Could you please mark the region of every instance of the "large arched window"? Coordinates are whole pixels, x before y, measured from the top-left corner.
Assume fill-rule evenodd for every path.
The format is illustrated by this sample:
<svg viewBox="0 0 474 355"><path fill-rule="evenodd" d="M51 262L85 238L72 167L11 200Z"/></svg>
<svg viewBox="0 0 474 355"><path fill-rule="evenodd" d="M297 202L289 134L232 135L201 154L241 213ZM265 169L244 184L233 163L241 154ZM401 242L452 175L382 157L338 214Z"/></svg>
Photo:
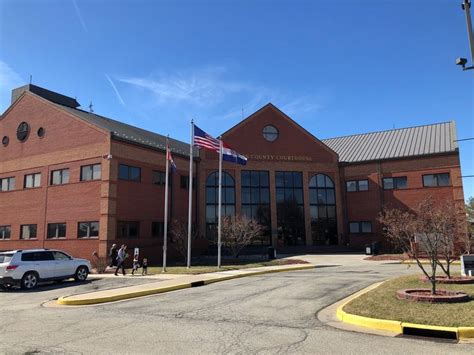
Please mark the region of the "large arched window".
<svg viewBox="0 0 474 355"><path fill-rule="evenodd" d="M218 194L219 172L213 172L206 178L206 235L208 239L216 241L218 216ZM235 183L233 177L228 173L223 171L222 176L222 206L221 213L222 217L227 216L235 216Z"/></svg>
<svg viewBox="0 0 474 355"><path fill-rule="evenodd" d="M317 174L311 178L309 183L310 201L311 228L312 234L313 244L318 245L332 245L337 244L338 240L337 235L336 210L335 189L333 181L327 176L323 174Z"/></svg>

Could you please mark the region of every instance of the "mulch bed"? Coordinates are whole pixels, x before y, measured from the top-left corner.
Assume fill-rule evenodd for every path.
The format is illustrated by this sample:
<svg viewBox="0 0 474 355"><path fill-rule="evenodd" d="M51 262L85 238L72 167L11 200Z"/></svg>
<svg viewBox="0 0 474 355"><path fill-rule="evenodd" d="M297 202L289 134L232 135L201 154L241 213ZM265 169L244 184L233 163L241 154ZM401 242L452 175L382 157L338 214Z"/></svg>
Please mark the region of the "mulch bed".
<svg viewBox="0 0 474 355"><path fill-rule="evenodd" d="M450 279L446 276L440 276L436 277L436 283L447 284L474 284L474 277L458 276L452 276ZM425 276L420 277L420 278L422 282L429 282L429 279Z"/></svg>
<svg viewBox="0 0 474 355"><path fill-rule="evenodd" d="M470 296L463 292L443 290L437 290L435 295L432 294L430 289L403 289L397 291L397 298L401 300L406 300L418 302L439 303L449 303L466 302L470 300Z"/></svg>

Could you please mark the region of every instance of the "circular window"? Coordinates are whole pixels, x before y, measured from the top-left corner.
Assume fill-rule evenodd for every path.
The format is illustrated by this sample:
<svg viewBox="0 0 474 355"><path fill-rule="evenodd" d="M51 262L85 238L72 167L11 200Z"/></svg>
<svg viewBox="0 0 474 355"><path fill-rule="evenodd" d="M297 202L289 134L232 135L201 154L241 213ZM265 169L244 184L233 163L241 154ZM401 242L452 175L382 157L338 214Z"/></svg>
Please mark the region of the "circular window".
<svg viewBox="0 0 474 355"><path fill-rule="evenodd" d="M8 136L4 136L2 139L2 143L5 147L6 146L9 144L9 138Z"/></svg>
<svg viewBox="0 0 474 355"><path fill-rule="evenodd" d="M17 136L18 140L22 142L26 140L28 137L30 128L28 123L26 122L21 122L17 129Z"/></svg>
<svg viewBox="0 0 474 355"><path fill-rule="evenodd" d="M43 138L45 134L45 129L42 127L40 127L37 132L38 137Z"/></svg>
<svg viewBox="0 0 474 355"><path fill-rule="evenodd" d="M268 125L263 128L263 135L266 140L270 142L271 142L275 141L278 137L279 133L277 128L271 125Z"/></svg>

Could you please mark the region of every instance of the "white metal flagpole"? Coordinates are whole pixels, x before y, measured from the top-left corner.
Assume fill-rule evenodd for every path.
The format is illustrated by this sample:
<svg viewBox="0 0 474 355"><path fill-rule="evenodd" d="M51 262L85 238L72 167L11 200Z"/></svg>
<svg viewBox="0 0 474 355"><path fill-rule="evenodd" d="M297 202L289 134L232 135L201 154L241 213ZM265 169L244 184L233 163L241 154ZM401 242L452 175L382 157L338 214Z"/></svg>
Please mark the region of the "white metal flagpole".
<svg viewBox="0 0 474 355"><path fill-rule="evenodd" d="M217 267L220 268L221 266L221 243L222 245L221 236L221 220L222 198L222 165L223 145L222 140L220 140L219 157L219 172L218 193L218 263Z"/></svg>
<svg viewBox="0 0 474 355"><path fill-rule="evenodd" d="M168 195L169 173L169 137L167 137L166 150L166 159L165 157L166 162L165 187L165 195L164 218L164 225L163 246L163 272L166 272L167 245L168 219Z"/></svg>
<svg viewBox="0 0 474 355"><path fill-rule="evenodd" d="M192 244L191 242L192 236L191 238L192 230L192 196L193 174L193 157L194 135L194 123L191 119L190 152L189 177L188 182L189 180L189 195L188 199L189 203L188 208L188 229L187 252L187 268L189 269L191 265L191 248Z"/></svg>

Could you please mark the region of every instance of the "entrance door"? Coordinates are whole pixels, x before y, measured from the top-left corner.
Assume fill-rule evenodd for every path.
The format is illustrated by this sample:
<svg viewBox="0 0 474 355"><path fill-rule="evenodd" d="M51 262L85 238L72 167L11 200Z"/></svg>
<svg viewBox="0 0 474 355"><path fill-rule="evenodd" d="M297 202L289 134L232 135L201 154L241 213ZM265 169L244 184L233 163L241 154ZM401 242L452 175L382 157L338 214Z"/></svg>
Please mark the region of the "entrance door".
<svg viewBox="0 0 474 355"><path fill-rule="evenodd" d="M302 172L275 172L276 188L277 216L278 240L278 244L286 246L305 245L305 232L304 209L303 193Z"/></svg>

